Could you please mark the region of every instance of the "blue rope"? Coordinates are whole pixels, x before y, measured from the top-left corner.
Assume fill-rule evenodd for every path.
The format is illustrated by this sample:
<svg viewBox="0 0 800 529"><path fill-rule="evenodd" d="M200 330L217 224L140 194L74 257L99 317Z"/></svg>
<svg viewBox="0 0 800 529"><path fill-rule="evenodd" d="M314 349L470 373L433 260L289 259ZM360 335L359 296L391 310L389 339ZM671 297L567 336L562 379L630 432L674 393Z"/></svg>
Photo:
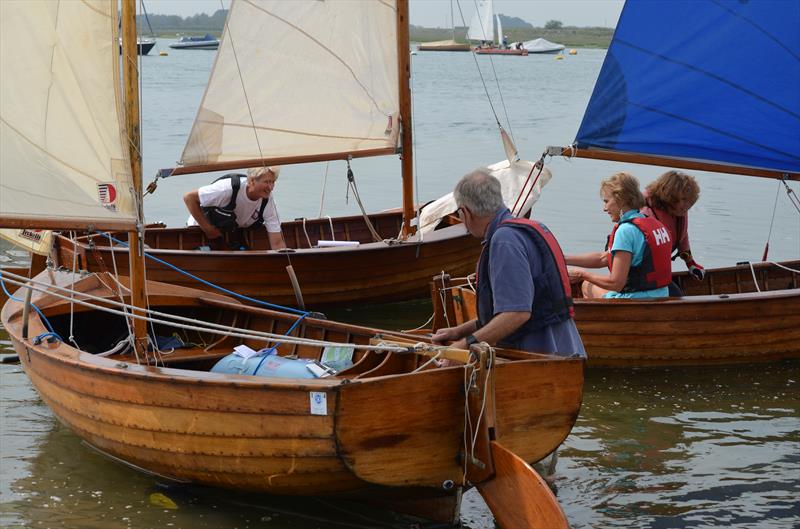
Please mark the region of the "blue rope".
<svg viewBox="0 0 800 529"><path fill-rule="evenodd" d="M33 307L40 317L49 331L54 334L54 330L52 326L49 321L38 307L33 303L29 304ZM24 300L15 297L10 294L6 287L5 282L2 278L3 274L0 270L0 285L7 297L11 300L19 302L24 302ZM64 341L59 338L59 340Z"/></svg>
<svg viewBox="0 0 800 529"><path fill-rule="evenodd" d="M57 333L53 332L47 332L39 335L34 338L32 342L33 344L38 345L43 340L48 337L52 337L63 343L64 341Z"/></svg>
<svg viewBox="0 0 800 529"><path fill-rule="evenodd" d="M256 374L265 360L269 357L271 352L275 350L283 342L278 342L266 352L261 359L253 372L254 376ZM298 326L308 313L306 313L299 318L289 329L285 334L285 336L289 336L293 330Z"/></svg>
<svg viewBox="0 0 800 529"><path fill-rule="evenodd" d="M283 306L266 302L237 293L214 284L190 273L170 263L145 252L145 256L178 272L212 288L241 299L271 308L278 309L283 311L295 313L304 317L310 314L310 312ZM113 241L126 247L129 245L123 241L117 239L107 233L101 232L96 232L107 237Z"/></svg>

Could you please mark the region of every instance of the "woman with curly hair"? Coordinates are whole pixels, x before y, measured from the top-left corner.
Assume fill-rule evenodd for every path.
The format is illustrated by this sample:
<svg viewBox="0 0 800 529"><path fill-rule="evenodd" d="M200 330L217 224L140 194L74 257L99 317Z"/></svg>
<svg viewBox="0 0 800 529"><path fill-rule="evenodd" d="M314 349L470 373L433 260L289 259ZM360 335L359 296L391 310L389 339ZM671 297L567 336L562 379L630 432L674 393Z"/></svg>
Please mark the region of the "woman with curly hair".
<svg viewBox="0 0 800 529"><path fill-rule="evenodd" d="M688 210L697 202L700 192L699 186L693 177L680 171L672 170L666 172L653 182L648 185L644 193L645 205L641 210L643 214L658 219L668 230L673 243L672 251L682 258L692 276L699 280L704 279L705 269L693 260L688 235Z"/></svg>
<svg viewBox="0 0 800 529"><path fill-rule="evenodd" d="M601 182L600 192L604 206L604 210L615 224L608 239L605 251L566 256L565 260L567 265L576 265L569 268L571 282L583 281L582 290L584 298L635 298L668 297L668 286L672 280L670 255L672 244L668 231L657 219L644 216L639 210L645 205L645 200L639 188L639 181L630 174L620 172ZM607 266L610 273L606 275L589 272L584 268L602 268Z"/></svg>

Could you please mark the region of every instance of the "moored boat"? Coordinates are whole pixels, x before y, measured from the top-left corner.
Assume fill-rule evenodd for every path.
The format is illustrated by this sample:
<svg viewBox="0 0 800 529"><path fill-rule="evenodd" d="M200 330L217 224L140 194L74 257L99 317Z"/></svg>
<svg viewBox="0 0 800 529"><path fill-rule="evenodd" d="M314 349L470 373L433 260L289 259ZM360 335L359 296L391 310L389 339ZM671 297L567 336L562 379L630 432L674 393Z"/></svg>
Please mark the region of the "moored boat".
<svg viewBox="0 0 800 529"><path fill-rule="evenodd" d="M452 39L448 40L424 42L417 45L417 50L422 51L435 51L458 52L467 52L471 50L471 46L467 43L460 43Z"/></svg>
<svg viewBox="0 0 800 529"><path fill-rule="evenodd" d="M206 34L202 36L183 36L176 42L169 45L170 48L175 49L217 50L218 49L220 42L217 38L210 34Z"/></svg>
<svg viewBox="0 0 800 529"><path fill-rule="evenodd" d="M156 39L148 37L138 37L137 40L137 47L138 55L148 55L149 53L156 44ZM122 52L122 44L120 39L120 55Z"/></svg>
<svg viewBox="0 0 800 529"><path fill-rule="evenodd" d="M502 48L487 47L485 48L476 48L473 50L475 54L482 55L499 55L522 56L527 56L529 52L525 48L521 49L509 48L508 49Z"/></svg>
<svg viewBox="0 0 800 529"><path fill-rule="evenodd" d="M565 46L561 44L551 42L543 38L538 38L532 40L526 41L522 43L522 47L530 53L541 53L543 54L558 53L564 50Z"/></svg>

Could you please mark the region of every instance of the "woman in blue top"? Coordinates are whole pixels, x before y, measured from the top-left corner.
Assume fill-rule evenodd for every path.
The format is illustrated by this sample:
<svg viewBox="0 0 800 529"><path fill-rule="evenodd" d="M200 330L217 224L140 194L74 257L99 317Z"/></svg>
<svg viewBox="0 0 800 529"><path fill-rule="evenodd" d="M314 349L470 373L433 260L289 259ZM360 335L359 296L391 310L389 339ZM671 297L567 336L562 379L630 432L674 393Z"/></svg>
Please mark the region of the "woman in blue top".
<svg viewBox="0 0 800 529"><path fill-rule="evenodd" d="M566 256L565 260L569 267L570 278L572 282L582 281L582 290L584 298L647 298L668 296L668 285L671 279L671 269L670 252L672 245L668 231L656 220L645 217L638 210L646 204L637 179L628 173L620 172L601 182L600 193L603 200L604 210L615 224L606 251ZM598 268L609 267L610 275L589 272L585 268Z"/></svg>

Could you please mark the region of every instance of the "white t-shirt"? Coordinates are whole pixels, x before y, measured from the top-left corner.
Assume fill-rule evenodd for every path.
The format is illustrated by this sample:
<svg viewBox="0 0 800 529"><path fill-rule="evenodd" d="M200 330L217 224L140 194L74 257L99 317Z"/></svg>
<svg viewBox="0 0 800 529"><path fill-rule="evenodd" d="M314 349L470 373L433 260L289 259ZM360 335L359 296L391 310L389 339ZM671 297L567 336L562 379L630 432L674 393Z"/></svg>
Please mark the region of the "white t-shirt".
<svg viewBox="0 0 800 529"><path fill-rule="evenodd" d="M198 194L201 207L226 207L230 201L232 194L231 180L226 178L198 189ZM251 200L247 197L246 188L247 178L243 176L240 180L241 184L236 199L235 211L237 223L240 227L247 227L251 225L257 220L261 204L261 199ZM269 196L269 201L264 211L264 225L268 232L281 233L281 227L276 207L274 193ZM193 226L198 225L197 221L190 215L187 221L187 226Z"/></svg>

